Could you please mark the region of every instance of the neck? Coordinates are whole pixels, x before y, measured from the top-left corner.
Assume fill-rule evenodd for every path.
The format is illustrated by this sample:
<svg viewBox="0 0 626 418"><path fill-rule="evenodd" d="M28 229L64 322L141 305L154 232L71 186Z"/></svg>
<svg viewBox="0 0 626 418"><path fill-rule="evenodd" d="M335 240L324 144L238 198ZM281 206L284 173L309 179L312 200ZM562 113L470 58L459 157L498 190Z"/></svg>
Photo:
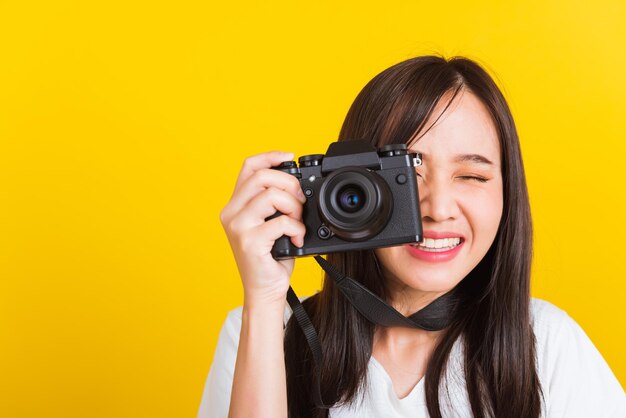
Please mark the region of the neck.
<svg viewBox="0 0 626 418"><path fill-rule="evenodd" d="M413 289L402 283L391 280L387 280L387 302L403 315L408 317L428 305L436 299L447 292L435 291L425 291Z"/></svg>
<svg viewBox="0 0 626 418"><path fill-rule="evenodd" d="M393 352L397 350L427 348L432 348L443 331L428 331L414 328L396 327L376 327L374 338L374 344L388 352ZM409 316L420 310L445 293L446 292L432 292L416 290L398 281L392 280L387 280L388 303L405 316Z"/></svg>
<svg viewBox="0 0 626 418"><path fill-rule="evenodd" d="M432 347L437 341L443 331L427 331L418 329L399 327L377 327L374 336L374 345L383 348L387 351L392 352Z"/></svg>

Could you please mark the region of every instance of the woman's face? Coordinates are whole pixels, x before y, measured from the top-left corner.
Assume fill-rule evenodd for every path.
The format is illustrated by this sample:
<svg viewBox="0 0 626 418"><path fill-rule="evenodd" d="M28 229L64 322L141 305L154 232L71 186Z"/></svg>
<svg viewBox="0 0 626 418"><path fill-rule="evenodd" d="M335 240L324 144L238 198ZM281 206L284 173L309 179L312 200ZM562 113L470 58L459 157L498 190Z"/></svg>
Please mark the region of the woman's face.
<svg viewBox="0 0 626 418"><path fill-rule="evenodd" d="M411 143L410 149L422 154L423 165L416 168L422 220L425 240L419 244L382 248L375 251L386 279L391 301L401 312L412 313L457 285L484 257L494 240L502 214L503 204L503 191L501 171L500 148L496 129L488 112L483 105L471 92L464 90L453 101L443 115L441 114L451 95L444 96L437 105L425 129L429 128L435 119L441 115L438 121L418 140Z"/></svg>

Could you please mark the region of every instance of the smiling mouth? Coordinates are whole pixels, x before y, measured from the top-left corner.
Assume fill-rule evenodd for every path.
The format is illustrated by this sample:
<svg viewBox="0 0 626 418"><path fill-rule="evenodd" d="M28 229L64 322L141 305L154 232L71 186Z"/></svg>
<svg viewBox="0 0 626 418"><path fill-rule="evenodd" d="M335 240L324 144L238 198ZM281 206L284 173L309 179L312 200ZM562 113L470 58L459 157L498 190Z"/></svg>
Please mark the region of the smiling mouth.
<svg viewBox="0 0 626 418"><path fill-rule="evenodd" d="M410 245L413 247L426 252L443 252L448 251L453 249L462 243L465 239L458 237L454 238L434 239L429 238L425 238L423 242L412 244Z"/></svg>

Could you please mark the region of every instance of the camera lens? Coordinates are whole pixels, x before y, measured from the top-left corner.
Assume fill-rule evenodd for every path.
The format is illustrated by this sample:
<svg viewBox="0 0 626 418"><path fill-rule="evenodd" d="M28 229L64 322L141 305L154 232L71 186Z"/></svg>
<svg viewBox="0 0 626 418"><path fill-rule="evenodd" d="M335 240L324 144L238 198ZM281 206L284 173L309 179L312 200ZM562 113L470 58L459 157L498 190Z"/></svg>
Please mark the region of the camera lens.
<svg viewBox="0 0 626 418"><path fill-rule="evenodd" d="M361 167L345 167L334 171L326 178L320 188L318 203L319 214L324 222L337 237L347 241L360 241L369 239L380 233L388 222L392 213L393 198L388 185L384 179L374 172Z"/></svg>
<svg viewBox="0 0 626 418"><path fill-rule="evenodd" d="M337 193L338 197L338 206L343 210L349 213L353 213L359 211L364 207L365 203L365 194L363 190L359 187L355 185L349 185L344 187Z"/></svg>

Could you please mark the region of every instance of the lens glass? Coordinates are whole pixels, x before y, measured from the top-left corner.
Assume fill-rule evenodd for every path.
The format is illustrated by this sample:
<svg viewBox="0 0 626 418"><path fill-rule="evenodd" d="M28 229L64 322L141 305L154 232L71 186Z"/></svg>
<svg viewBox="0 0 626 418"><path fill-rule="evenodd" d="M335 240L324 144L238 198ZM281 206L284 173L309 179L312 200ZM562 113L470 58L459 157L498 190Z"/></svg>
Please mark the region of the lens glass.
<svg viewBox="0 0 626 418"><path fill-rule="evenodd" d="M360 241L369 239L380 233L390 219L393 205L393 197L385 180L379 175L372 171L361 167L347 166L338 169L329 174L320 187L318 205L319 214L321 219L337 238L347 241Z"/></svg>
<svg viewBox="0 0 626 418"><path fill-rule="evenodd" d="M337 194L337 206L342 210L348 213L354 213L360 210L365 206L366 200L365 194L363 190L359 187L355 185L347 185L342 188Z"/></svg>

